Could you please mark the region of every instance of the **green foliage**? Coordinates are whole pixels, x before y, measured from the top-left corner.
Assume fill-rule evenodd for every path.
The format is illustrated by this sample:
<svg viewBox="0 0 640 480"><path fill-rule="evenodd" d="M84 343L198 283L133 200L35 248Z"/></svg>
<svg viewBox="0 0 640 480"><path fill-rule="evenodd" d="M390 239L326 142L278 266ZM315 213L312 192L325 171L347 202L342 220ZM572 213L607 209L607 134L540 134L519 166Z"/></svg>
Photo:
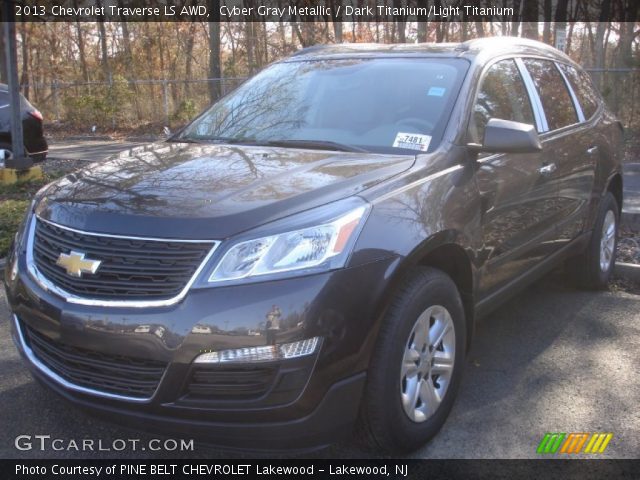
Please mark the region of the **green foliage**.
<svg viewBox="0 0 640 480"><path fill-rule="evenodd" d="M227 56L223 61L223 70L226 77L240 77L248 75L248 70L245 65L241 65L230 56Z"/></svg>
<svg viewBox="0 0 640 480"><path fill-rule="evenodd" d="M171 118L171 122L173 125L180 124L184 124L188 122L194 118L197 114L198 110L194 101L190 99L184 99L178 106Z"/></svg>
<svg viewBox="0 0 640 480"><path fill-rule="evenodd" d="M5 257L8 253L8 249L30 203L35 193L45 185L65 174L63 171L56 170L54 171L46 172L43 179L36 180L22 181L12 184L4 185L0 185L0 258Z"/></svg>
<svg viewBox="0 0 640 480"><path fill-rule="evenodd" d="M0 257L6 257L12 241L19 227L30 204L29 200L5 200L0 203Z"/></svg>
<svg viewBox="0 0 640 480"><path fill-rule="evenodd" d="M4 185L0 183L0 209L2 204L2 200L9 199L19 200L32 198L37 191L45 185L65 175L67 173L57 170L46 172L45 171L42 179L22 181Z"/></svg>
<svg viewBox="0 0 640 480"><path fill-rule="evenodd" d="M123 126L129 122L133 108L132 102L134 95L126 79L117 74L110 85L101 85L94 87L92 91L80 95L70 94L65 97L66 117L75 127L88 128L93 125L108 129L113 126Z"/></svg>

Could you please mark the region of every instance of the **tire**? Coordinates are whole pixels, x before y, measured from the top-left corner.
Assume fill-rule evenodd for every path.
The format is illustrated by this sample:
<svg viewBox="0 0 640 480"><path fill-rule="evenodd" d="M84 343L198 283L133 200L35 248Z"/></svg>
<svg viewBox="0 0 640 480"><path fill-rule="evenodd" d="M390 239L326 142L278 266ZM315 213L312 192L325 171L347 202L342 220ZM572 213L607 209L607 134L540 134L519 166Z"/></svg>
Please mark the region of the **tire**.
<svg viewBox="0 0 640 480"><path fill-rule="evenodd" d="M0 142L0 150L6 150L10 152L11 152L11 156L13 156L12 151L12 146L10 143ZM0 163L1 161L4 165L4 160L1 160L0 158Z"/></svg>
<svg viewBox="0 0 640 480"><path fill-rule="evenodd" d="M464 364L466 339L466 327L464 310L459 292L450 277L435 268L422 267L411 270L396 293L384 318L372 356L360 412L358 434L368 447L392 453L412 451L428 442L442 427L452 407L459 385ZM433 343L425 334L427 324L431 326L427 330L435 337L447 324L453 333L444 334L442 342L427 347L419 357L415 357L422 343L421 338ZM453 364L448 374L443 357L453 358ZM419 396L412 395L414 385L422 385ZM435 353L437 362L435 366L430 360ZM435 397L429 394L440 391ZM434 386L427 391L429 385Z"/></svg>
<svg viewBox="0 0 640 480"><path fill-rule="evenodd" d="M608 191L601 200L589 243L584 253L569 260L569 271L576 285L584 289L598 290L607 288L608 283L615 264L615 260L617 244L617 235L619 223L619 208L613 195ZM610 226L613 221L613 227Z"/></svg>

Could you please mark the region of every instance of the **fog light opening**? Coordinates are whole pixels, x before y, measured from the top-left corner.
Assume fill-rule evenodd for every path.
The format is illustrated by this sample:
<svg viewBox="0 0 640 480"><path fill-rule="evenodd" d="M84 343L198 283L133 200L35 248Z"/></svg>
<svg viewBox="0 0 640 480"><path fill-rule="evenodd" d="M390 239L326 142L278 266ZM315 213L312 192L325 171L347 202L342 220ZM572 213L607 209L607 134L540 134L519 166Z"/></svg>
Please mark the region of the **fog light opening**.
<svg viewBox="0 0 640 480"><path fill-rule="evenodd" d="M258 363L297 358L313 354L317 349L320 342L320 337L314 337L295 342L276 345L259 346L210 352L203 353L194 359L194 363L205 364L232 363Z"/></svg>

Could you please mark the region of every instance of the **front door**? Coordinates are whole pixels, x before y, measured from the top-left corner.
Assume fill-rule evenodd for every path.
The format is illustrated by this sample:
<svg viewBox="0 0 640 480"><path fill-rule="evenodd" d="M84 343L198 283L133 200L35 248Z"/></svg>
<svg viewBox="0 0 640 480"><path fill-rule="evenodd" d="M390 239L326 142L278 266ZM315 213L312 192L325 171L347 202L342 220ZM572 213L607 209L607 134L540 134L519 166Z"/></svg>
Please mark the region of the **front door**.
<svg viewBox="0 0 640 480"><path fill-rule="evenodd" d="M485 263L480 280L480 299L498 289L523 273L554 251L555 228L558 206L554 169L548 167L544 152L525 154L502 154L479 156L476 178L482 204L483 252ZM514 59L505 59L492 64L484 74L476 97L469 129L469 141L481 144L485 125L491 117L540 126L519 69Z"/></svg>

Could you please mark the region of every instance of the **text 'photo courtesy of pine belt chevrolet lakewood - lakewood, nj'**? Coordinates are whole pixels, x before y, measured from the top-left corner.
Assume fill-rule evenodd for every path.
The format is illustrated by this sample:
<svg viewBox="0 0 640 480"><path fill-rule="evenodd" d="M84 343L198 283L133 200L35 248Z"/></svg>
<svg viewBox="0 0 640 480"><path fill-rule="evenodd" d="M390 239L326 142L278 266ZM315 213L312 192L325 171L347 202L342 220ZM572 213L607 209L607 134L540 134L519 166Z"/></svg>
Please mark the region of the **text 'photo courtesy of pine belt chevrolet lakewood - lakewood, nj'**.
<svg viewBox="0 0 640 480"><path fill-rule="evenodd" d="M524 286L565 261L579 286L605 288L613 268L622 201L621 153L622 129L583 69L561 52L536 41L504 37L451 44L337 45L311 47L274 63L217 102L168 140L140 147L62 177L38 192L15 238L3 277L12 314L12 338L36 378L73 404L130 427L174 433L228 447L273 450L305 450L328 445L356 430L372 448L390 452L413 451L438 433L452 407L476 321Z"/></svg>

